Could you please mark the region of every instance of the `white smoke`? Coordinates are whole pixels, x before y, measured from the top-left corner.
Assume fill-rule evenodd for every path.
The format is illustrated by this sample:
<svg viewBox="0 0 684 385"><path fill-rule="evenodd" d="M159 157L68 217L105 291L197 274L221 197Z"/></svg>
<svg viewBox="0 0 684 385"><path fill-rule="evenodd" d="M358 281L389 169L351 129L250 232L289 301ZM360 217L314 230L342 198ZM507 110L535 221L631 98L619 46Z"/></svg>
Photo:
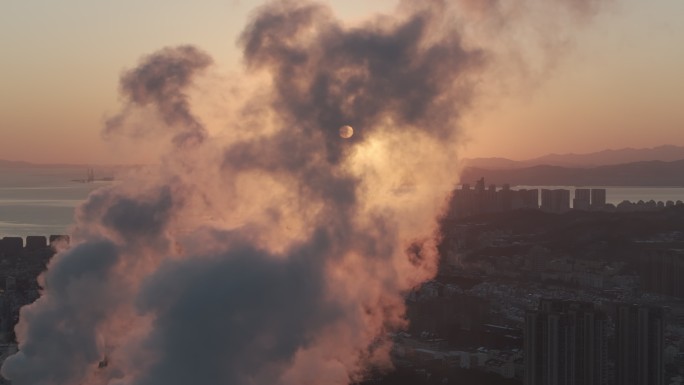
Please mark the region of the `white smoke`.
<svg viewBox="0 0 684 385"><path fill-rule="evenodd" d="M126 102L121 113L106 122L106 137L127 136L165 150L159 164L136 173L122 183L94 192L78 211L70 249L55 255L42 279L45 290L35 303L23 308L17 331L20 351L5 362L1 372L15 384L319 384L345 384L360 379L370 366L390 368L388 332L405 326L403 294L436 273L436 219L446 199L445 187L457 182L453 166L460 137L459 118L472 102L474 86L487 67L487 52L463 41L461 25L452 24L452 7L446 1L404 2L396 14L373 19L358 27L345 27L326 6L308 2L276 1L259 9L240 39L247 67L225 108L228 120L203 119L193 106L194 84L211 69L212 58L193 46L165 48L149 56L122 77L121 90ZM346 140L339 137L339 127L351 125L355 134Z"/></svg>

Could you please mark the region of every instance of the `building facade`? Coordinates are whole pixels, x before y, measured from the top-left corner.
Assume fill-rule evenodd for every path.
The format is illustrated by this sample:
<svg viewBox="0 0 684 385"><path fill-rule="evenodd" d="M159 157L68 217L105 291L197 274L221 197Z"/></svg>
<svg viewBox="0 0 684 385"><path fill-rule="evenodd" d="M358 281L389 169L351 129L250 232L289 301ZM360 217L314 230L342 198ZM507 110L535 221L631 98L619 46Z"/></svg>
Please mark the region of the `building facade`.
<svg viewBox="0 0 684 385"><path fill-rule="evenodd" d="M594 308L593 304L583 302L542 299L537 310L526 312L524 349L525 353L525 385L606 385L607 339L606 335L607 319L604 313Z"/></svg>
<svg viewBox="0 0 684 385"><path fill-rule="evenodd" d="M552 190L548 189L542 189L541 194L541 210L546 212L553 213L564 213L570 210L570 191L565 189L556 189Z"/></svg>
<svg viewBox="0 0 684 385"><path fill-rule="evenodd" d="M664 385L664 362L663 358L664 348L664 312L663 308L626 304L617 305L616 326L616 385Z"/></svg>

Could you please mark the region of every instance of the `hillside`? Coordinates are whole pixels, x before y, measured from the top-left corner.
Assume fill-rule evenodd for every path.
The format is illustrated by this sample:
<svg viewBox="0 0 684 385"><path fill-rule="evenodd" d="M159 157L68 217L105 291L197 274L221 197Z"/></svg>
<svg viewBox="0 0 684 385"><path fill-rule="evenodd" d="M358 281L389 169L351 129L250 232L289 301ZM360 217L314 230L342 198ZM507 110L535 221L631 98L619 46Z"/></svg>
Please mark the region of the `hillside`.
<svg viewBox="0 0 684 385"><path fill-rule="evenodd" d="M684 159L684 146L664 145L659 147L636 149L631 148L617 149L610 149L592 153L580 154L549 154L533 159L517 161L499 157L466 159L464 161L468 167L472 167L490 169L505 169L522 168L543 165L569 167L579 167L583 168L630 163L650 161L657 161L670 162Z"/></svg>
<svg viewBox="0 0 684 385"><path fill-rule="evenodd" d="M461 180L465 183L471 183L483 176L488 183L500 185L506 183L513 185L546 185L550 186L559 185L590 186L684 186L684 160L669 162L657 161L639 162L590 168L581 168L543 165L516 169L488 169L472 167L468 167L461 173Z"/></svg>

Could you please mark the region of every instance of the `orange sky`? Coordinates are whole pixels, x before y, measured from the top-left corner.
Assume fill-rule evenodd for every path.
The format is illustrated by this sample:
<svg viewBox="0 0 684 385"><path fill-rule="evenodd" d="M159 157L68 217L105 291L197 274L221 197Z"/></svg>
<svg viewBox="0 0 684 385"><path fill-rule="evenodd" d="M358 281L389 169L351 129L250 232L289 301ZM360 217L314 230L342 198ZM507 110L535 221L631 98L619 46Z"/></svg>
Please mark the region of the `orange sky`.
<svg viewBox="0 0 684 385"><path fill-rule="evenodd" d="M104 119L118 111L118 77L124 69L133 67L142 56L164 46L188 43L201 47L215 57L221 70L237 69L241 66L235 43L237 36L247 21L249 13L260 1L208 1L198 5L180 1L158 2L129 0L109 3L68 0L59 3L7 2L0 6L0 45L3 49L0 84L0 158L35 162L126 163L137 162L102 141L100 132ZM462 153L465 157L496 156L523 159L554 152L588 152L608 148L647 147L665 144L684 145L684 77L680 74L684 65L684 3L680 0L615 0L601 14L573 29L572 36L558 61L539 76L533 75L534 83L506 83L505 93L485 96L463 122L467 144ZM330 0L330 4L344 19L357 20L378 11L391 10L396 1L382 0L373 2Z"/></svg>

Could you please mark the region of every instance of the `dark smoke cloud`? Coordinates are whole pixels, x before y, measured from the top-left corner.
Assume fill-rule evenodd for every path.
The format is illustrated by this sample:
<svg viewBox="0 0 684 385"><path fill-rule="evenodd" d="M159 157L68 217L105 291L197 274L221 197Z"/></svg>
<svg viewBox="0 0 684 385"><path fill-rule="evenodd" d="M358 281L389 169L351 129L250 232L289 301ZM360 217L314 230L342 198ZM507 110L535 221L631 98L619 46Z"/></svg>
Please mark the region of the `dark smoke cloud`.
<svg viewBox="0 0 684 385"><path fill-rule="evenodd" d="M274 108L296 129L307 135L319 132L326 137L328 146L328 159L333 162L339 160L342 143L338 140L337 128L348 123L357 130L356 140L361 140L370 131L376 129L381 120L390 120L397 130L418 129L447 140L456 132L455 127L460 111L470 96L468 87L456 87L464 74L481 67L484 57L482 51L465 49L457 31L452 29L433 39L431 27L440 23L441 16L435 2L427 2L413 13L400 19L373 21L359 28L347 29L332 16L328 8L317 4L284 2L265 6L245 31L240 40L244 48L244 58L250 68L263 69L272 74L275 83Z"/></svg>
<svg viewBox="0 0 684 385"><path fill-rule="evenodd" d="M556 8L560 7L571 12L577 17L586 17L595 14L608 0L537 0L512 2L499 0L456 0L456 2L465 12L469 12L483 18L492 18L499 22L505 22L499 17L504 13L509 16L520 15L531 10L536 10L541 5L552 8ZM515 13L510 11L515 9ZM535 6L534 2L539 3ZM411 4L411 1L406 2Z"/></svg>
<svg viewBox="0 0 684 385"><path fill-rule="evenodd" d="M163 123L174 131L173 143L180 146L201 142L206 136L205 130L199 119L192 114L186 91L199 71L208 67L213 61L207 54L192 46L181 46L173 48L166 48L146 58L139 67L124 74L121 79L120 85L121 91L127 102L127 109L106 122L105 135L110 135L122 129L130 108L152 107L161 119ZM146 134L150 127L145 127L140 134Z"/></svg>
<svg viewBox="0 0 684 385"><path fill-rule="evenodd" d="M465 40L450 10L450 1L404 2L398 11L350 28L334 17L330 9L312 2L274 1L259 9L240 38L247 70L241 81L266 85L255 95L239 95L227 131L205 129L191 103L192 84L213 60L192 46L164 49L144 59L138 67L122 75L123 111L107 123L106 134L138 135L128 127L137 110L150 109L163 124L163 131L152 120L136 138L154 143L172 136L175 145L160 163L138 176L96 192L78 209L72 248L56 255L44 277L45 290L38 301L23 309L18 329L19 353L6 360L1 373L18 385L137 384L346 384L361 379L370 366L388 368L391 344L386 334L405 326L403 294L436 273L435 218L445 197L438 185L454 183L455 146L460 138L459 118L471 106L476 86L492 56ZM339 138L339 126L353 125L355 135L348 139Z"/></svg>
<svg viewBox="0 0 684 385"><path fill-rule="evenodd" d="M82 218L82 221L99 221L108 228L121 232L121 236L127 238L138 235L147 238L158 235L168 221L168 217L173 206L171 189L168 185L155 190L152 199L133 199L124 195L111 200L109 194L95 192L79 211L85 215L89 215L89 218Z"/></svg>
<svg viewBox="0 0 684 385"><path fill-rule="evenodd" d="M321 254L326 252L328 242L322 234L310 244L294 250L293 255L285 260L275 260L266 252L253 249L252 246L236 247L225 254L204 259L164 265L151 278L143 289L138 303L141 311L155 314L156 320L147 346L162 354L158 360L137 383L144 384L204 384L221 383L236 384L259 383L278 383L278 375L300 348L312 342L312 332L334 321L341 309L337 309L324 297L325 287Z"/></svg>
<svg viewBox="0 0 684 385"><path fill-rule="evenodd" d="M33 306L21 308L22 325L19 326L18 334L29 333L33 337L22 341L20 352L6 361L3 367L3 373L10 375L15 383L24 384L71 383L74 379L84 377L92 368L92 364L100 359L101 355L97 345L97 327L109 314L110 308L120 301L115 291L110 291L109 283L112 271L119 258L117 249L110 241L93 239L89 242L76 246L60 259L60 263L52 265L44 277L45 284L51 289L37 300Z"/></svg>

